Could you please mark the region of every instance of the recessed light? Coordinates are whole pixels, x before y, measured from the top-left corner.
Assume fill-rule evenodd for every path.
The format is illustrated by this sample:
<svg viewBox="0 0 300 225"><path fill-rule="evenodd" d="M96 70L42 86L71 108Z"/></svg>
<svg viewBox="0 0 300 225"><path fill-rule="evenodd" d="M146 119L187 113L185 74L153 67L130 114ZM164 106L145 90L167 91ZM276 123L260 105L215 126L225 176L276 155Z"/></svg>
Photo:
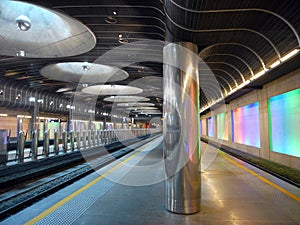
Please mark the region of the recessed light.
<svg viewBox="0 0 300 225"><path fill-rule="evenodd" d="M108 16L105 18L105 22L111 24L116 24L118 22L117 19L112 16Z"/></svg>
<svg viewBox="0 0 300 225"><path fill-rule="evenodd" d="M27 16L21 15L16 19L17 27L20 29L18 30L24 31L28 31L31 27L31 22L30 20Z"/></svg>
<svg viewBox="0 0 300 225"><path fill-rule="evenodd" d="M25 51L21 50L19 50L16 52L16 56L25 57L26 55Z"/></svg>
<svg viewBox="0 0 300 225"><path fill-rule="evenodd" d="M128 42L128 40L127 39L119 38L119 43L123 44L127 44Z"/></svg>
<svg viewBox="0 0 300 225"><path fill-rule="evenodd" d="M86 71L90 70L90 66L86 65L82 65L82 69L85 71Z"/></svg>

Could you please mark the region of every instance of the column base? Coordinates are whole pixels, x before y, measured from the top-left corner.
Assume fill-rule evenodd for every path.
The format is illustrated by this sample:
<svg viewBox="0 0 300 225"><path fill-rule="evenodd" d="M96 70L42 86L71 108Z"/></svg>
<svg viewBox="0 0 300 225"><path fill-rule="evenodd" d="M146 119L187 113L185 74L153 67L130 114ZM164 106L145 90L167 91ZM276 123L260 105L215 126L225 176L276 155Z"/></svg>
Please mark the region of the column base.
<svg viewBox="0 0 300 225"><path fill-rule="evenodd" d="M166 209L171 212L173 213L180 214L191 214L198 213L200 210L200 199L192 200L187 200L183 202L168 198L166 202Z"/></svg>

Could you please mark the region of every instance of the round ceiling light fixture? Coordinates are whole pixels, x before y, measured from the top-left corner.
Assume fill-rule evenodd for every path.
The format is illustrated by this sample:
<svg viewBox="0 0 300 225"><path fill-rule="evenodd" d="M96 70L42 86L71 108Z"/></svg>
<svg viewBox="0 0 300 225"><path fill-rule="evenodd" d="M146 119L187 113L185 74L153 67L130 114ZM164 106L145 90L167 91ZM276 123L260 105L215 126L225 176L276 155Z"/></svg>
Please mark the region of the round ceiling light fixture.
<svg viewBox="0 0 300 225"><path fill-rule="evenodd" d="M116 24L118 22L117 19L112 16L108 16L105 18L105 22L109 24Z"/></svg>
<svg viewBox="0 0 300 225"><path fill-rule="evenodd" d="M1 36L0 41L0 55L11 56L18 56L34 58L53 58L73 56L85 53L94 48L96 44L96 38L90 29L81 22L69 16L57 11L33 4L22 1L15 1L1 0L0 3L1 14L0 19L0 32ZM21 50L27 54L22 54ZM18 53L15 52L19 49Z"/></svg>
<svg viewBox="0 0 300 225"><path fill-rule="evenodd" d="M31 27L31 21L27 16L21 15L19 16L18 16L16 20L17 26L20 29L18 30L24 31L28 31Z"/></svg>
<svg viewBox="0 0 300 225"><path fill-rule="evenodd" d="M137 111L144 110L156 110L159 108L153 107L128 107L127 110L133 110Z"/></svg>
<svg viewBox="0 0 300 225"><path fill-rule="evenodd" d="M84 93L94 95L129 95L142 93L143 91L142 89L130 86L122 85L94 85L82 89L81 91Z"/></svg>
<svg viewBox="0 0 300 225"><path fill-rule="evenodd" d="M119 36L119 43L123 44L127 44L128 42L128 40L124 38L122 34L119 34L118 38Z"/></svg>
<svg viewBox="0 0 300 225"><path fill-rule="evenodd" d="M146 101L150 101L150 99L145 97L139 96L111 96L103 99L105 100L103 101L112 102L137 102Z"/></svg>
<svg viewBox="0 0 300 225"><path fill-rule="evenodd" d="M55 92L59 93L73 90L75 88L71 87L62 87L64 88L60 88Z"/></svg>
<svg viewBox="0 0 300 225"><path fill-rule="evenodd" d="M156 105L154 103L142 102L132 102L134 103L128 102L130 103L119 103L118 102L117 107L151 107Z"/></svg>
<svg viewBox="0 0 300 225"><path fill-rule="evenodd" d="M139 114L158 114L156 115L161 114L162 114L162 112L158 110L142 110L137 113Z"/></svg>
<svg viewBox="0 0 300 225"><path fill-rule="evenodd" d="M129 74L125 71L114 66L110 66L99 64L91 63L83 62L85 63L79 62L70 62L64 63L51 64L44 67L39 72L45 77L49 79L54 80L62 81L72 83L79 83L86 84L103 83L101 84L108 83L123 80L128 78Z"/></svg>

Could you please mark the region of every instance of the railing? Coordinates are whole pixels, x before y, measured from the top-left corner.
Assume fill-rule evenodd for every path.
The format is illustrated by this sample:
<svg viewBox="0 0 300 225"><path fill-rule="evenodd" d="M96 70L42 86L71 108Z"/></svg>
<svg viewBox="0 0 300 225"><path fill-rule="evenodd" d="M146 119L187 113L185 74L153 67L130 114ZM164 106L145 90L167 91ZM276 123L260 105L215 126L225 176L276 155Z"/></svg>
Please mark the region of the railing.
<svg viewBox="0 0 300 225"><path fill-rule="evenodd" d="M49 131L44 131L44 140L38 140L38 131L33 131L31 135L31 140L26 141L24 132L20 130L16 141L7 143L6 153L0 164L3 165L18 163L22 163L26 161L36 160L42 158L50 157L62 154L66 154L75 151L92 149L119 141L142 137L148 135L159 133L160 129L120 129L116 130L94 130L72 131L68 132L63 130L63 131L54 131L54 139L49 139Z"/></svg>

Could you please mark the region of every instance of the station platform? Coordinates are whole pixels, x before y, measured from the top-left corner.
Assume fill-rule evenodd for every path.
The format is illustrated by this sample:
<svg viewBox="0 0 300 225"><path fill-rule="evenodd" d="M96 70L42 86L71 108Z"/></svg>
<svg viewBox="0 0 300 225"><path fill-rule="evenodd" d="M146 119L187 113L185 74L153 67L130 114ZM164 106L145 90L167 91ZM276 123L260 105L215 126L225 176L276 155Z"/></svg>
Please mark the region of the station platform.
<svg viewBox="0 0 300 225"><path fill-rule="evenodd" d="M164 208L164 175L162 151L162 137L158 137L127 155L74 183L34 204L1 222L6 225L31 224L90 224L110 225L114 224L129 225L141 224L146 225L160 224L184 225L205 224L210 225L239 224L248 225L252 224L269 225L300 225L300 189L269 174L201 142L202 153L201 186L201 212L190 215L173 214Z"/></svg>

